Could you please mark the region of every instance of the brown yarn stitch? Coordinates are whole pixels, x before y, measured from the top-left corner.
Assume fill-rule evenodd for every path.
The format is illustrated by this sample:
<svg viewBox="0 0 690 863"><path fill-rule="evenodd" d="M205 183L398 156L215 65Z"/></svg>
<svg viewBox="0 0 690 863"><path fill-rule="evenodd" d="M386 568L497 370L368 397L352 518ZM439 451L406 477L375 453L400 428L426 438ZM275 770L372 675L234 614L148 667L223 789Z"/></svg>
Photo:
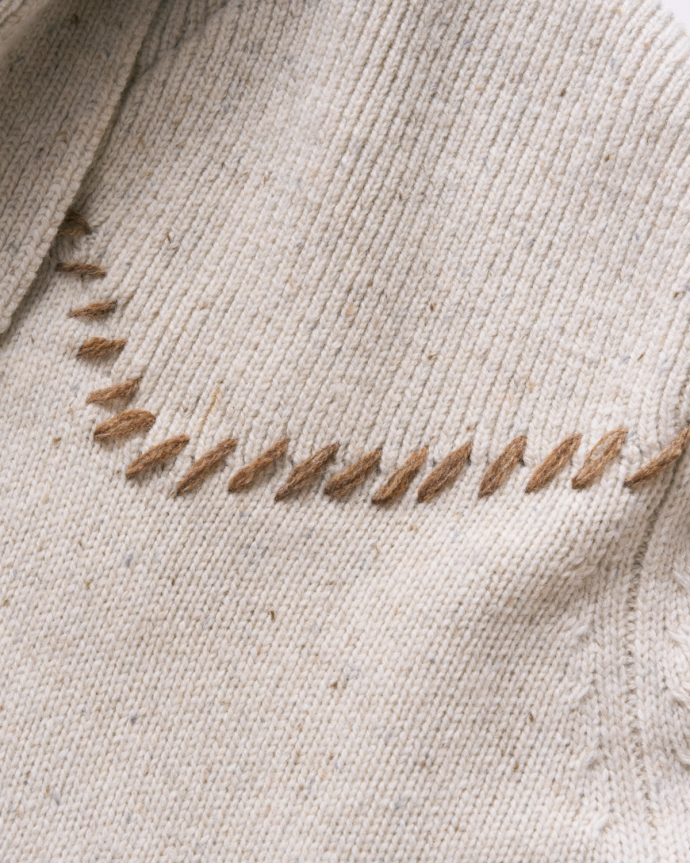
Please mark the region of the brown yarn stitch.
<svg viewBox="0 0 690 863"><path fill-rule="evenodd" d="M148 411L139 409L133 409L116 415L98 425L94 431L94 438L98 440L104 440L121 437L137 431L145 431L152 427L156 420L155 415Z"/></svg>
<svg viewBox="0 0 690 863"><path fill-rule="evenodd" d="M400 468L398 468L372 497L372 502L377 504L382 503L386 503L400 496L406 491L415 475L426 459L428 455L428 447L423 447L411 455Z"/></svg>
<svg viewBox="0 0 690 863"><path fill-rule="evenodd" d="M330 479L324 488L324 493L336 498L341 498L345 496L364 480L367 474L379 464L382 454L382 449L375 449L355 462L347 468Z"/></svg>
<svg viewBox="0 0 690 863"><path fill-rule="evenodd" d="M527 493L538 491L545 487L564 465L568 462L580 445L583 436L576 433L568 437L550 452L544 460L534 471L526 488Z"/></svg>
<svg viewBox="0 0 690 863"><path fill-rule="evenodd" d="M93 403L105 403L111 400L128 397L135 393L140 384L140 379L134 379L115 384L105 388L96 390L90 393L86 400L86 404Z"/></svg>
<svg viewBox="0 0 690 863"><path fill-rule="evenodd" d="M65 273L94 278L100 278L106 275L107 271L96 265L84 262L59 262L56 267L57 272Z"/></svg>
<svg viewBox="0 0 690 863"><path fill-rule="evenodd" d="M627 436L628 428L619 427L605 434L586 455L585 461L580 469L573 477L571 482L574 489L581 489L603 472L607 464L618 455Z"/></svg>
<svg viewBox="0 0 690 863"><path fill-rule="evenodd" d="M279 458L286 454L291 439L283 439L273 444L253 461L236 472L231 478L228 485L228 490L234 493L242 491L249 487L255 480L259 474Z"/></svg>
<svg viewBox="0 0 690 863"><path fill-rule="evenodd" d="M486 471L481 481L479 492L480 497L488 496L496 492L506 481L513 470L524 456L527 440L526 436L518 436L512 440Z"/></svg>
<svg viewBox="0 0 690 863"><path fill-rule="evenodd" d="M130 479L145 470L174 456L190 441L188 435L180 435L175 437L168 439L154 446L136 458L125 471L125 476Z"/></svg>
<svg viewBox="0 0 690 863"><path fill-rule="evenodd" d="M317 478L321 473L326 464L335 454L339 448L340 443L333 443L323 448L295 467L284 485L279 488L275 495L275 500L280 501L304 487Z"/></svg>
<svg viewBox="0 0 690 863"><path fill-rule="evenodd" d="M88 235L92 233L92 229L86 219L80 214L70 208L67 212L65 216L62 224L58 230L58 233L64 235Z"/></svg>
<svg viewBox="0 0 690 863"><path fill-rule="evenodd" d="M657 456L636 472L626 478L624 483L626 487L632 488L656 475L675 462L682 454L690 442L690 424Z"/></svg>
<svg viewBox="0 0 690 863"><path fill-rule="evenodd" d="M126 339L118 339L112 340L99 337L92 337L82 344L77 353L77 357L90 359L105 356L122 350L126 344Z"/></svg>
<svg viewBox="0 0 690 863"><path fill-rule="evenodd" d="M439 463L419 487L417 497L419 503L426 502L436 495L444 486L454 479L468 460L471 453L472 445L471 440L452 452Z"/></svg>
<svg viewBox="0 0 690 863"><path fill-rule="evenodd" d="M222 441L215 447L203 455L196 461L177 485L175 494L180 495L190 491L202 483L211 472L237 445L237 439L228 438Z"/></svg>
<svg viewBox="0 0 690 863"><path fill-rule="evenodd" d="M69 318L97 318L110 313L116 308L118 302L114 301L97 302L91 303L83 307L71 310L68 315Z"/></svg>

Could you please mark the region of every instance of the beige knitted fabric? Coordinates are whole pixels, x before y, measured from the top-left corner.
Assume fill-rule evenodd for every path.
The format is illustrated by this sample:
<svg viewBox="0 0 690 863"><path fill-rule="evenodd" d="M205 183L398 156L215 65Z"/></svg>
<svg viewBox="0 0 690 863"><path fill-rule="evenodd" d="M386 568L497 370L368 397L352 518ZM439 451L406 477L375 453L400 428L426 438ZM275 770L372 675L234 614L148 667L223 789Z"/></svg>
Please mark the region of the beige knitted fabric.
<svg viewBox="0 0 690 863"><path fill-rule="evenodd" d="M631 488L623 483L680 435L690 420L690 64L687 37L654 3L599 0L247 0L80 4L53 1L7 54L19 71L2 93L0 220L3 308L9 326L0 345L0 861L427 861L628 863L690 860L690 461L679 443L663 469ZM68 58L49 80L16 63L38 45L54 45L75 13L91 21L101 40L83 64ZM418 487L447 455L471 440L471 460L427 502L417 503ZM324 495L327 480L376 448L382 459L347 496ZM301 490L275 501L295 465L335 442L340 447ZM607 465L583 487L571 483L600 437L621 427ZM290 444L244 491L228 492L229 478L277 441ZM370 498L414 452L422 463L401 496L378 506ZM538 492L525 492L530 476L556 446L576 433L569 458ZM176 486L205 453L232 437L194 490L176 496ZM137 456L174 437L162 462L127 479L124 472ZM129 436L93 439L98 425L129 409ZM91 392L136 379L128 399L85 404ZM70 205L90 222L88 236L56 234ZM76 355L94 337L127 342L98 359ZM78 307L109 300L118 304L103 317L67 317ZM99 266L104 278L79 277L63 270L74 261ZM481 478L512 441L494 483Z"/></svg>
<svg viewBox="0 0 690 863"><path fill-rule="evenodd" d="M89 167L123 89L156 5L150 0L80 0L50 4L49 0L7 0L0 4L0 73L3 83L0 93L0 268L2 283L0 290L0 333L8 327L11 315L34 278L67 208Z"/></svg>

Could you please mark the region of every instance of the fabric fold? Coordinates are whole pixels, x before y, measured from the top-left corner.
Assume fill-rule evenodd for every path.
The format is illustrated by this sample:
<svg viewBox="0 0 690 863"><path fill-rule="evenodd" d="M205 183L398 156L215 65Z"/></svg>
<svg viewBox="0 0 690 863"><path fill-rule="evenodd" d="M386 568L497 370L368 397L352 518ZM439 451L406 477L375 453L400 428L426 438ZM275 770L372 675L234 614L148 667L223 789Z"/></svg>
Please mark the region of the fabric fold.
<svg viewBox="0 0 690 863"><path fill-rule="evenodd" d="M60 224L89 167L121 97L143 39L159 0L71 0L67 2L11 4L0 24L0 55L4 82L0 96L0 333L7 329L13 313L35 277Z"/></svg>

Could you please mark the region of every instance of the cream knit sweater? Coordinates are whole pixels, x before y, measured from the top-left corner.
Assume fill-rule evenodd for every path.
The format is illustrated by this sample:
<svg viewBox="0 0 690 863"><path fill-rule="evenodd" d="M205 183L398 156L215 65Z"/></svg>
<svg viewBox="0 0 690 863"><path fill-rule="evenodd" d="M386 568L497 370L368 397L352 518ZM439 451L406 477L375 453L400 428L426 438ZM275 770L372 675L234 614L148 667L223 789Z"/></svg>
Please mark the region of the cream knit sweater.
<svg viewBox="0 0 690 863"><path fill-rule="evenodd" d="M690 408L690 42L656 3L616 0L1 0L0 5L0 606L0 861L148 861L630 863L690 861L690 457L683 454Z"/></svg>

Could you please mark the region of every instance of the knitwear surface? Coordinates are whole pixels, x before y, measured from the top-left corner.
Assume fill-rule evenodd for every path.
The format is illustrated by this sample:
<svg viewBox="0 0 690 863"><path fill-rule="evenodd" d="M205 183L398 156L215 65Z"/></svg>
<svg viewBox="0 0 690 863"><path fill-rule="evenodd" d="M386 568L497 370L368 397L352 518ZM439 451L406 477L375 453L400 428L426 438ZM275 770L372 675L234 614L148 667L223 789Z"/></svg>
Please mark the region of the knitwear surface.
<svg viewBox="0 0 690 863"><path fill-rule="evenodd" d="M687 863L690 855L690 458L682 455L634 489L623 482L660 453L690 423L690 42L672 18L648 0L161 0L45 0L0 50L9 75L0 95L0 440L0 861L467 861L471 863ZM596 441L619 428L614 457L581 489L571 483ZM417 489L435 467L470 441L449 480L420 504ZM323 494L329 480L370 453L366 469L341 497ZM567 438L562 457L536 492L524 491L536 469ZM371 497L404 465L411 465L394 497L376 506ZM229 479L269 450L248 483L229 492ZM90 231L59 232L69 207L86 220ZM499 456L507 466L485 497L479 486ZM300 488L275 500L296 466ZM79 275L64 266L77 261L105 271ZM121 383L120 398L90 394ZM70 313L95 302L99 315Z"/></svg>

